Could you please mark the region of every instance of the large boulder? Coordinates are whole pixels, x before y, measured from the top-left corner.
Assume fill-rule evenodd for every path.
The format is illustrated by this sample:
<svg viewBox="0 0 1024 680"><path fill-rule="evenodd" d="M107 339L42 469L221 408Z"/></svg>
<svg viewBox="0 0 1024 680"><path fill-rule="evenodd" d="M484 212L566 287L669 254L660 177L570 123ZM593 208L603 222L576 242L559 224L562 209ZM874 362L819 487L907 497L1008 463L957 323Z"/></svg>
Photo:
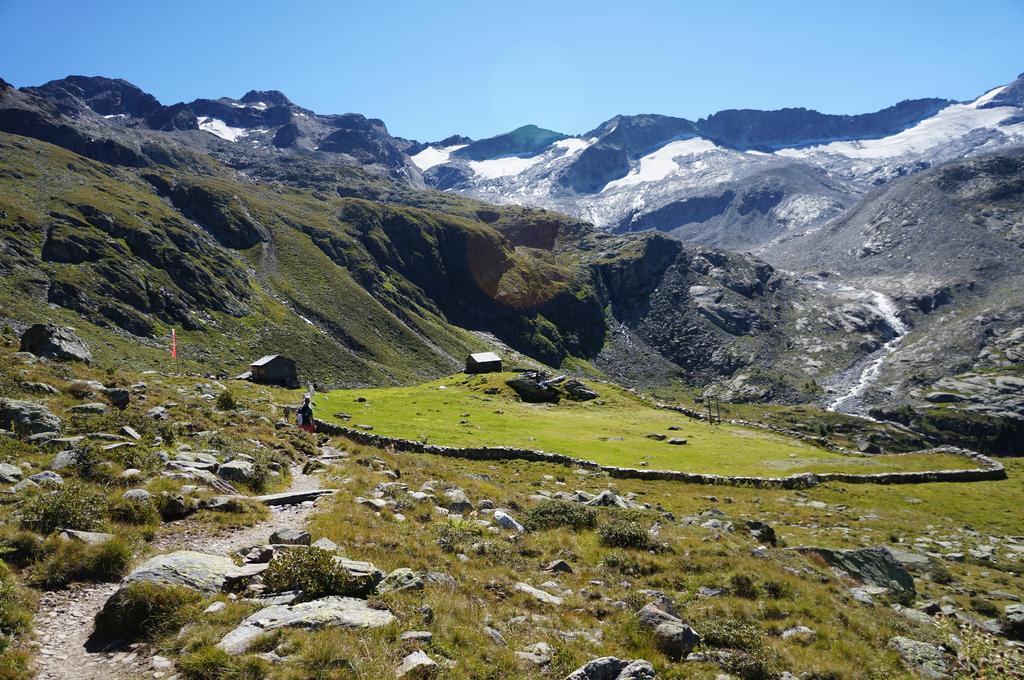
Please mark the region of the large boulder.
<svg viewBox="0 0 1024 680"><path fill-rule="evenodd" d="M20 350L38 356L63 361L79 361L87 363L92 362L92 355L87 345L70 328L60 327L50 324L35 324L25 331L21 338Z"/></svg>
<svg viewBox="0 0 1024 680"><path fill-rule="evenodd" d="M897 636L889 640L888 647L898 653L905 666L919 676L931 680L940 680L951 677L949 664L950 656L942 648L932 644L900 636Z"/></svg>
<svg viewBox="0 0 1024 680"><path fill-rule="evenodd" d="M1017 640L1024 640L1024 604L1013 604L1006 607L1001 621L1004 634L1009 638Z"/></svg>
<svg viewBox="0 0 1024 680"><path fill-rule="evenodd" d="M270 606L255 612L222 639L217 646L231 654L243 654L248 650L253 640L268 631L286 627L294 628L315 629L331 627L360 628L381 627L389 624L396 619L388 610L370 608L365 600L348 597L333 596L296 604Z"/></svg>
<svg viewBox="0 0 1024 680"><path fill-rule="evenodd" d="M125 578L123 585L139 582L147 582L162 585L183 586L200 592L217 593L223 589L226 579L240 569L229 557L184 550L153 556L135 569Z"/></svg>
<svg viewBox="0 0 1024 680"><path fill-rule="evenodd" d="M566 680L653 680L656 676L653 666L646 660L625 661L615 657L607 656L592 660L563 679Z"/></svg>
<svg viewBox="0 0 1024 680"><path fill-rule="evenodd" d="M530 403L556 403L560 401L561 391L531 376L523 375L506 381L507 385L515 391L522 401Z"/></svg>
<svg viewBox="0 0 1024 680"><path fill-rule="evenodd" d="M0 399L0 429L7 431L13 431L21 436L43 433L58 433L61 428L61 420L50 411L46 406L33 402L5 399Z"/></svg>
<svg viewBox="0 0 1024 680"><path fill-rule="evenodd" d="M648 604L638 611L637 617L641 624L653 631L658 648L675 661L686 657L700 641L700 636L689 626L680 619L664 611L653 604Z"/></svg>
<svg viewBox="0 0 1024 680"><path fill-rule="evenodd" d="M425 585L422 576L418 573L408 568L398 568L387 575L377 586L377 592L382 593L408 591L415 590L422 590Z"/></svg>
<svg viewBox="0 0 1024 680"><path fill-rule="evenodd" d="M217 473L221 478L235 482L248 483L253 480L255 468L253 462L241 458L237 458L219 466Z"/></svg>
<svg viewBox="0 0 1024 680"><path fill-rule="evenodd" d="M797 548L802 552L818 554L830 566L841 570L856 580L869 585L887 589L898 600L906 604L912 602L916 595L916 591L913 578L900 562L896 560L890 551L883 547L878 547L849 550L840 550L812 547Z"/></svg>
<svg viewBox="0 0 1024 680"><path fill-rule="evenodd" d="M416 650L405 656L395 672L396 678L422 679L432 677L439 669L438 664L429 657L426 653L421 650Z"/></svg>
<svg viewBox="0 0 1024 680"><path fill-rule="evenodd" d="M574 379L570 379L564 383L562 387L570 399L577 401L585 401L595 399L600 395L581 381Z"/></svg>

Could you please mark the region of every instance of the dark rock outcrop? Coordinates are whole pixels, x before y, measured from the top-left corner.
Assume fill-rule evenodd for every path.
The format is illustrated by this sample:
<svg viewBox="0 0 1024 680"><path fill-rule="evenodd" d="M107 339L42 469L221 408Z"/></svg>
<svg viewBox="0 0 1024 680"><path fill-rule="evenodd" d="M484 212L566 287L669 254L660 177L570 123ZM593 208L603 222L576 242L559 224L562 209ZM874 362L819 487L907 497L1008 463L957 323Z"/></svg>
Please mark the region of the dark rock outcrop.
<svg viewBox="0 0 1024 680"><path fill-rule="evenodd" d="M72 329L51 324L35 324L27 329L21 338L20 350L31 353L37 356L63 361L75 361L87 363L92 362L92 354L85 342L75 334Z"/></svg>

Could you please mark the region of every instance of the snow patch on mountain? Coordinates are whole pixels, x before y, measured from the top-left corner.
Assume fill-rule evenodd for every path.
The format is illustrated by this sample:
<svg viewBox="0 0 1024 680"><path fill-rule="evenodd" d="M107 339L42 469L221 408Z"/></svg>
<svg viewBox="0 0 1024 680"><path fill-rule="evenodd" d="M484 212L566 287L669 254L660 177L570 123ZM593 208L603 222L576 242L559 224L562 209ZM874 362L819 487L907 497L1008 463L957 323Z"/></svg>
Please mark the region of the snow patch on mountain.
<svg viewBox="0 0 1024 680"><path fill-rule="evenodd" d="M244 128L232 127L228 125L222 120L209 117L203 117L198 119L199 128L225 140L234 142L249 134L249 130Z"/></svg>
<svg viewBox="0 0 1024 680"><path fill-rule="evenodd" d="M695 137L690 139L672 142L645 156L640 159L637 167L631 170L626 176L608 183L602 191L607 191L636 185L648 182L655 182L663 180L680 169L681 165L676 159L682 157L689 157L719 150L721 148L705 138Z"/></svg>
<svg viewBox="0 0 1024 680"><path fill-rule="evenodd" d="M436 147L430 146L416 154L410 157L412 161L421 171L425 171L432 167L445 163L450 159L451 153L465 147L467 145L454 145L446 147Z"/></svg>
<svg viewBox="0 0 1024 680"><path fill-rule="evenodd" d="M488 180L519 175L543 160L544 153L529 157L508 156L478 161L469 161L468 165L479 178Z"/></svg>
<svg viewBox="0 0 1024 680"><path fill-rule="evenodd" d="M979 108L997 95L1002 88L996 88L973 102L966 104L955 104L943 109L933 116L908 129L891 136L873 140L841 141L805 148L779 150L776 155L792 158L805 158L820 153L836 154L855 159L881 159L923 153L980 129L997 129L1002 121L1019 111L1013 107ZM1018 126L1002 127L1003 132L1015 133Z"/></svg>

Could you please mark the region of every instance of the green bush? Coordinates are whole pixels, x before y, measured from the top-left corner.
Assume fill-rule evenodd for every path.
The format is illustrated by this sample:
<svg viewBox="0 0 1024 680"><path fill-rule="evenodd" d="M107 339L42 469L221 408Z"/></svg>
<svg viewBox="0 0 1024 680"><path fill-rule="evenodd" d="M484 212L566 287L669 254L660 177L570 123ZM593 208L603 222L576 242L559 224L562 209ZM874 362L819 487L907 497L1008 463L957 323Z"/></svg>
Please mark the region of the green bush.
<svg viewBox="0 0 1024 680"><path fill-rule="evenodd" d="M1000 614L999 610L996 604L986 598L979 596L972 596L969 601L971 608L978 613L990 618L997 618Z"/></svg>
<svg viewBox="0 0 1024 680"><path fill-rule="evenodd" d="M333 552L311 547L291 547L274 558L262 576L265 585L270 592L301 590L306 598L312 599L332 595L357 595L362 591L362 587L350 573L334 560Z"/></svg>
<svg viewBox="0 0 1024 680"><path fill-rule="evenodd" d="M26 502L21 513L21 522L23 526L44 534L49 534L59 529L94 530L106 514L106 500L103 495L91 490L78 481L66 481L62 487L55 491L37 496Z"/></svg>
<svg viewBox="0 0 1024 680"><path fill-rule="evenodd" d="M47 554L45 558L30 566L28 572L28 579L32 584L45 589L59 589L74 581L90 580L101 581L117 581L125 575L133 560L134 548L130 542L120 537L116 537L97 545L91 545L76 541L53 537L47 540L45 546Z"/></svg>
<svg viewBox="0 0 1024 680"><path fill-rule="evenodd" d="M185 680L259 680L267 676L269 671L267 661L253 656L233 657L223 650L211 645L206 645L182 656L177 663L177 669Z"/></svg>
<svg viewBox="0 0 1024 680"><path fill-rule="evenodd" d="M35 676L31 669L31 656L25 644L18 644L30 633L32 626L32 605L5 564L0 561L0 632L0 680L27 680Z"/></svg>
<svg viewBox="0 0 1024 680"><path fill-rule="evenodd" d="M595 528L596 524L597 514L594 509L574 502L551 499L540 501L525 512L523 516L524 526L531 530L540 530L564 527L576 531Z"/></svg>
<svg viewBox="0 0 1024 680"><path fill-rule="evenodd" d="M226 389L217 396L216 403L217 408L224 411L237 409L238 404L237 399L230 389Z"/></svg>
<svg viewBox="0 0 1024 680"><path fill-rule="evenodd" d="M25 530L19 530L0 541L0 556L8 563L20 568L42 559L46 553L43 538L33 532Z"/></svg>
<svg viewBox="0 0 1024 680"><path fill-rule="evenodd" d="M745 574L734 574L730 579L730 587L732 591L736 596L751 599L756 599L758 594L758 590L756 585L751 577Z"/></svg>
<svg viewBox="0 0 1024 680"><path fill-rule="evenodd" d="M113 520L126 524L137 525L151 525L160 523L160 515L154 502L150 499L120 498L111 508L111 516Z"/></svg>
<svg viewBox="0 0 1024 680"><path fill-rule="evenodd" d="M121 589L111 597L95 619L94 638L100 642L127 642L137 640L151 641L176 632L194 618L201 596L191 589L179 586L161 585L145 582L135 582Z"/></svg>
<svg viewBox="0 0 1024 680"><path fill-rule="evenodd" d="M482 535L482 529L478 526L463 520L449 520L438 527L438 533L437 544L442 551L448 553L465 552L469 544L478 540Z"/></svg>
<svg viewBox="0 0 1024 680"><path fill-rule="evenodd" d="M601 526L598 530L598 534L601 544L608 547L615 547L639 549L645 549L649 547L649 536L646 530L637 522L622 518L617 518Z"/></svg>

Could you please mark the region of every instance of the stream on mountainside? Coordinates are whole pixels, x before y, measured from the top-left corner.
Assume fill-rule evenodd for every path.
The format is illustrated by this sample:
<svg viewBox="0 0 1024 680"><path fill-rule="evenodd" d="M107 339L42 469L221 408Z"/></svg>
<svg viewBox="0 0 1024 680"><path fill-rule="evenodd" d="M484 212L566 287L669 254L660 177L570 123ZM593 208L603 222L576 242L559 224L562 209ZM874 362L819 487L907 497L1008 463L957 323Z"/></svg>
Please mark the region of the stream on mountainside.
<svg viewBox="0 0 1024 680"><path fill-rule="evenodd" d="M908 331L908 327L899 317L898 309L894 301L882 292L869 289L861 289L826 281L813 280L811 285L864 305L883 319L893 334L881 347L840 374L829 387L834 395L825 405L826 410L869 418L866 407L862 400L863 394L878 378L885 360L898 348Z"/></svg>

